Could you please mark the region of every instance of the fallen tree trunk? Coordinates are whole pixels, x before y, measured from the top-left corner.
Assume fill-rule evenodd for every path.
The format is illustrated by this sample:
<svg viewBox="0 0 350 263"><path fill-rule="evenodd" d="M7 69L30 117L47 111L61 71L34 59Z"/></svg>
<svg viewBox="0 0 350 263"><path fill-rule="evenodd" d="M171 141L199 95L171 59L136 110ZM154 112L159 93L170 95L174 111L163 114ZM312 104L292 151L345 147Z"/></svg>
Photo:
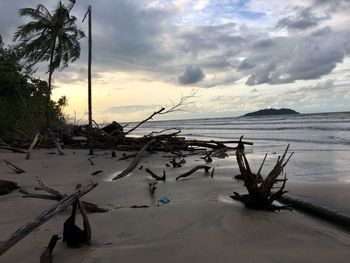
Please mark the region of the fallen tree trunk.
<svg viewBox="0 0 350 263"><path fill-rule="evenodd" d="M96 182L88 185L77 190L72 194L64 197L63 199L47 210L34 219L30 222L24 225L17 230L10 236L4 241L0 242L0 256L3 254L14 245L27 235L50 219L58 213L62 211L68 206L87 193L97 186Z"/></svg>
<svg viewBox="0 0 350 263"><path fill-rule="evenodd" d="M157 140L153 139L148 142L148 143L144 145L130 164L126 169L112 179L112 180L116 180L122 178L128 174L135 169L139 162L142 157L142 155L148 148L149 147Z"/></svg>
<svg viewBox="0 0 350 263"><path fill-rule="evenodd" d="M206 173L212 168L209 166L203 165L199 165L193 168L189 171L182 174L177 177L176 178L177 181L178 179L190 176L191 174L200 169L204 169Z"/></svg>

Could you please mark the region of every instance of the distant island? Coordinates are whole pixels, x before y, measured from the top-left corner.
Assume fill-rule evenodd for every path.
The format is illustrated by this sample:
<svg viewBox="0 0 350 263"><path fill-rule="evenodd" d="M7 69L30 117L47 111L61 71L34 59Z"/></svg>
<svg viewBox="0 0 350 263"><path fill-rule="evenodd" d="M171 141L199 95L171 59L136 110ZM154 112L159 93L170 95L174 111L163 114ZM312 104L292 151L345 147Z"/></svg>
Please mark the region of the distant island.
<svg viewBox="0 0 350 263"><path fill-rule="evenodd" d="M245 117L258 116L275 115L285 115L296 114L300 114L300 113L295 111L295 110L285 108L277 109L269 108L271 109L264 109L246 114L242 116Z"/></svg>

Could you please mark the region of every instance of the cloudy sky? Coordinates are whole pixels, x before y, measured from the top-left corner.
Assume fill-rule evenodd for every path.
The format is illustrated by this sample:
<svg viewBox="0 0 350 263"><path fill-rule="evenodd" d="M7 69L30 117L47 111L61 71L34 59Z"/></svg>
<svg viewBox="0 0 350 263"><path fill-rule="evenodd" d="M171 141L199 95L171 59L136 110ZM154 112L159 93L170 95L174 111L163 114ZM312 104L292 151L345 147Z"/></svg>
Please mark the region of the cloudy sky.
<svg viewBox="0 0 350 263"><path fill-rule="evenodd" d="M169 119L238 116L247 112L270 107L289 107L303 113L350 110L350 0L153 0L78 0L72 12L79 20L79 27L86 31L88 25L80 23L89 4L93 6L93 97L94 119L99 122L115 120L120 121L132 121L142 119L161 106L168 106L185 96L196 93L186 111L159 117ZM74 111L79 119L87 110L87 39L81 39L82 53L80 59L66 69L54 73L54 99L66 94L69 104L65 112L73 117ZM35 7L39 2L52 9L58 1L38 0L0 0L0 32L6 44L11 44L14 29L27 21L18 15L18 9L24 7ZM46 79L44 66L38 66L37 76Z"/></svg>

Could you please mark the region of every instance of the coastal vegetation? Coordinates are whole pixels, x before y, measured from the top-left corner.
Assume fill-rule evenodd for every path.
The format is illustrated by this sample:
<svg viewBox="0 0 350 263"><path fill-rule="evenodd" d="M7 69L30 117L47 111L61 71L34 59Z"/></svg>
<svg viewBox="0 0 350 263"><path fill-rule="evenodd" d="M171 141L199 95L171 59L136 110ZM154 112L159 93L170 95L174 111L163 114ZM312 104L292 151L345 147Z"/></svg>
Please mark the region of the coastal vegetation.
<svg viewBox="0 0 350 263"><path fill-rule="evenodd" d="M64 95L57 101L50 100L50 104L47 104L47 96L49 87L47 82L32 76L33 71L30 65L21 63L22 51L15 47L5 47L0 37L0 138L4 141L10 143L15 140L28 138L46 125L46 119L45 108L48 108L47 112L53 127L57 127L63 124L65 120L62 110L67 104L67 99Z"/></svg>
<svg viewBox="0 0 350 263"><path fill-rule="evenodd" d="M14 35L14 39L21 42L16 46L20 51L21 56L26 59L29 66L33 66L39 62L49 61L48 68L48 87L45 91L46 93L47 103L45 109L47 127L49 127L50 119L49 110L51 101L52 81L52 76L55 70L67 67L69 63L73 62L80 57L80 45L79 40L85 36L83 31L77 28L76 24L76 17L70 15L71 10L75 4L75 0L69 0L69 4L65 5L59 1L56 9L50 12L44 5L40 4L35 8L24 8L19 10L20 16L27 16L31 18L30 22L24 25L20 26Z"/></svg>

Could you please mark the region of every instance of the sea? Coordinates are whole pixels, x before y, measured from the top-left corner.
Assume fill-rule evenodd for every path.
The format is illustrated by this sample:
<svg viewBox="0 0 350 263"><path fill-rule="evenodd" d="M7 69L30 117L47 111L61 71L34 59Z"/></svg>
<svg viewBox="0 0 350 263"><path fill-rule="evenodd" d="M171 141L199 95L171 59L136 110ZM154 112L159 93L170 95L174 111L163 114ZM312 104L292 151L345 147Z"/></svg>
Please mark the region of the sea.
<svg viewBox="0 0 350 263"><path fill-rule="evenodd" d="M239 138L243 135L245 140L255 143L247 148L247 157L257 162L267 153L271 156L277 156L282 153L287 145L290 145L290 149L294 154L289 165L290 167L292 180L297 180L343 182L350 182L350 112L337 112L335 113L324 113L249 117L213 118L197 119L153 121L148 121L133 132L134 135L141 136L156 132L170 133L181 129L180 135L189 138L205 140L234 140Z"/></svg>

